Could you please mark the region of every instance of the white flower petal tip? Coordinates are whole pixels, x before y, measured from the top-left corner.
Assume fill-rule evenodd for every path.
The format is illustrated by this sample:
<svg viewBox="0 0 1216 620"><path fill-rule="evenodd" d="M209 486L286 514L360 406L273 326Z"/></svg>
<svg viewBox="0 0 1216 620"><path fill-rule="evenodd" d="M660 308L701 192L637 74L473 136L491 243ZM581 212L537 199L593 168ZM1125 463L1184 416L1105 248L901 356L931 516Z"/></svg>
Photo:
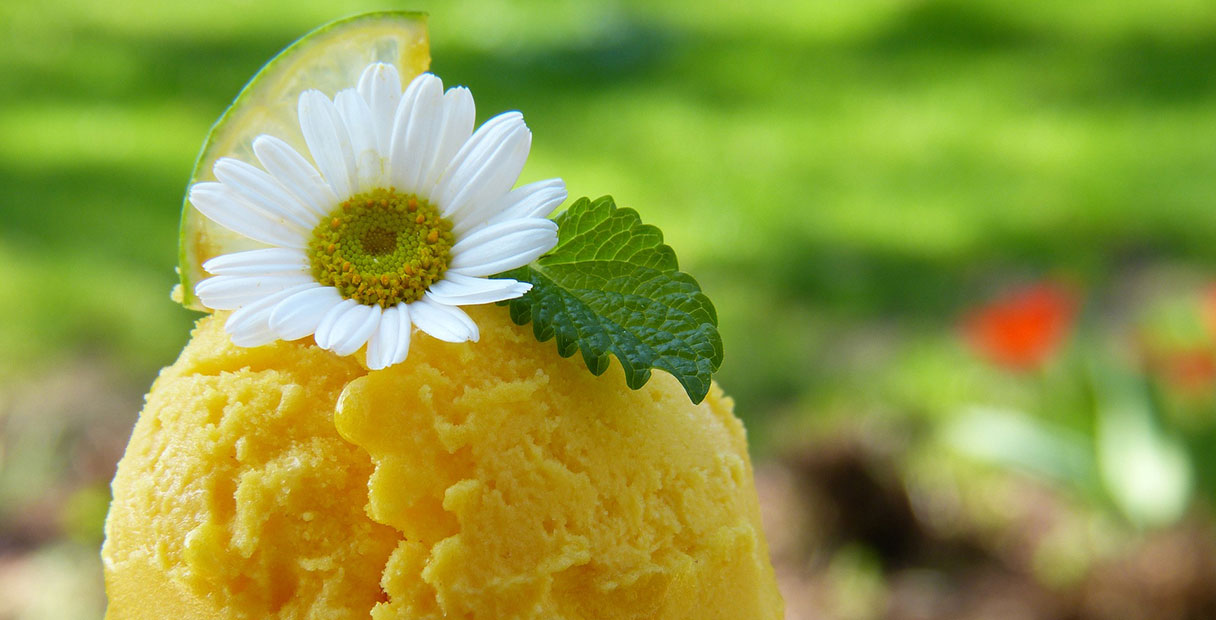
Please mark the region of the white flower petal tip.
<svg viewBox="0 0 1216 620"><path fill-rule="evenodd" d="M455 231L467 230L489 217L489 209L498 197L508 192L517 180L530 151L531 135L519 112L508 112L492 118L476 131L454 156L450 167L438 182L433 197L441 206L443 215L452 219Z"/></svg>
<svg viewBox="0 0 1216 620"><path fill-rule="evenodd" d="M476 325L466 313L455 306L451 306L434 301L429 295L409 306L412 320L419 329L437 339L448 342L455 343L470 341L476 342L479 338L479 331Z"/></svg>
<svg viewBox="0 0 1216 620"><path fill-rule="evenodd" d="M428 294L433 301L449 306L472 305L491 303L517 298L527 293L532 288L532 284L511 279L490 279L466 276L458 273L453 273L430 288Z"/></svg>
<svg viewBox="0 0 1216 620"><path fill-rule="evenodd" d="M308 231L287 220L268 213L249 202L233 188L220 182L199 182L190 188L188 199L192 205L207 217L224 227L253 240L280 247L301 248L305 246Z"/></svg>
<svg viewBox="0 0 1216 620"><path fill-rule="evenodd" d="M316 283L304 283L269 294L242 306L231 314L225 324L225 328L234 344L244 347L251 347L265 345L279 339L269 325L269 318L272 311L280 302L301 291L315 287Z"/></svg>
<svg viewBox="0 0 1216 620"><path fill-rule="evenodd" d="M276 306L269 317L269 326L281 339L290 341L302 338L315 333L321 321L331 309L342 302L342 296L332 287L318 285L314 288L300 291L285 299Z"/></svg>
<svg viewBox="0 0 1216 620"><path fill-rule="evenodd" d="M559 206L566 201L568 194L563 179L555 178L536 182L516 188L501 196L489 209L491 215L485 224L493 224L520 218L546 218Z"/></svg>
<svg viewBox="0 0 1216 620"><path fill-rule="evenodd" d="M406 304L402 303L384 310L379 327L368 343L366 361L368 368L372 370L380 370L404 361L408 356L412 327L409 316L409 310Z"/></svg>
<svg viewBox="0 0 1216 620"><path fill-rule="evenodd" d="M235 310L283 290L305 284L317 285L310 275L303 273L296 274L252 275L218 275L201 281L195 288L196 295L210 308L222 310Z"/></svg>
<svg viewBox="0 0 1216 620"><path fill-rule="evenodd" d="M513 189L530 152L532 135L519 111L503 112L475 129L475 102L467 87L447 88L437 76L426 72L403 84L400 73L391 64L373 63L331 99L316 89L302 92L297 103L299 134L292 136L257 135L251 146L256 161L223 157L212 166L216 181L195 183L189 190L189 200L201 213L225 228L270 247L215 256L202 265L212 276L195 285L198 296L209 308L233 311L224 328L238 346L257 346L277 340L293 341L312 336L317 346L344 357L365 349L366 367L377 371L407 360L415 328L438 340L456 343L479 340L479 327L459 306L500 302L527 294L532 284L489 276L529 263L555 246L557 226L546 217L568 197L562 179L541 180ZM316 249L323 221L337 220L344 202L358 195L360 202L369 193L377 199L394 195L417 201L451 226L449 262L427 289L392 292L397 303L324 279L324 253ZM370 260L342 258L359 266L360 282L396 282L397 271L380 271L380 259Z"/></svg>
<svg viewBox="0 0 1216 620"><path fill-rule="evenodd" d="M458 274L484 277L526 265L555 247L557 242L557 225L550 220L539 218L525 218L482 227L458 242L453 248L453 257L449 267Z"/></svg>
<svg viewBox="0 0 1216 620"><path fill-rule="evenodd" d="M266 248L217 256L203 263L204 270L214 275L259 275L285 273L305 273L309 267L308 256L302 251L290 248Z"/></svg>

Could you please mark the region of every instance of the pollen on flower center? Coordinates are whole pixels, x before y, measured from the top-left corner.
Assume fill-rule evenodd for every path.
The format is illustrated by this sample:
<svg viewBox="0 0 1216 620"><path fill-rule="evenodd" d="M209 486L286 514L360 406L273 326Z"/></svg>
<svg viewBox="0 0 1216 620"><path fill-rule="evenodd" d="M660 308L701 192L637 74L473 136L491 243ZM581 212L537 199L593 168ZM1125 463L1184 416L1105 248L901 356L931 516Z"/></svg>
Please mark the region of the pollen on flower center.
<svg viewBox="0 0 1216 620"><path fill-rule="evenodd" d="M373 255L383 255L391 253L396 248L397 242L397 233L389 229L378 227L372 227L365 232L362 238L362 246L364 250Z"/></svg>
<svg viewBox="0 0 1216 620"><path fill-rule="evenodd" d="M441 279L449 264L454 240L451 223L441 216L435 206L413 195L399 193L390 187L357 194L342 203L314 229L308 248L312 274L320 284L335 287L344 298L353 299L365 305L379 305L387 309L401 302L410 303L419 300L430 286Z"/></svg>

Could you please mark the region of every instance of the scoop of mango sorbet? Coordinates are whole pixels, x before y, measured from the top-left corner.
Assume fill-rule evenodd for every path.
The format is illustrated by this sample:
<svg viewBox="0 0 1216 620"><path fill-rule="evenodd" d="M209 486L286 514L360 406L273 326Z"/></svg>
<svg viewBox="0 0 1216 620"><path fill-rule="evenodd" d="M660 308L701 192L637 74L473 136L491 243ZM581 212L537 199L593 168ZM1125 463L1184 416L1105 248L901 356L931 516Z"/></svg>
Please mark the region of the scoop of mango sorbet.
<svg viewBox="0 0 1216 620"><path fill-rule="evenodd" d="M783 613L760 521L743 426L732 414L732 402L715 386L703 403L694 407L674 378L659 372L641 391L628 390L617 366L599 378L510 322L504 308L470 308L483 332L479 343L452 345L416 333L407 362L369 373L356 356L340 358L303 340L246 349L232 345L222 330L223 315L203 318L179 359L154 384L117 473L103 551L109 620L249 618L504 619L776 619Z"/></svg>

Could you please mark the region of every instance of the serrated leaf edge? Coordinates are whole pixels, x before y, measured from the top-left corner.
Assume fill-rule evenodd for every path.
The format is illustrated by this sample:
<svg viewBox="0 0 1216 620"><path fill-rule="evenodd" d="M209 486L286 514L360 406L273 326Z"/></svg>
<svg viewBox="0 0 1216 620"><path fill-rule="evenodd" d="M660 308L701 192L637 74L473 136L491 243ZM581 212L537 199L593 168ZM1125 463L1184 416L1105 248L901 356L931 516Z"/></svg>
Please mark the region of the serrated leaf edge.
<svg viewBox="0 0 1216 620"><path fill-rule="evenodd" d="M532 322L534 335L540 343L554 338L559 355L569 357L581 350L584 363L592 375L599 376L610 366L609 354L615 356L622 367L627 386L636 390L645 385L656 368L672 374L683 387L694 404L701 402L708 393L711 381L703 377L703 373L678 373L663 360L670 358L651 350L649 356L654 361L641 366L635 365L627 355L622 355L622 344L612 330L601 330L609 344L603 351L590 350L587 345L591 339L576 321L569 323L569 329L575 332L573 338L563 334L552 321L538 321L534 311L537 277L548 280L554 289L561 290L584 305L600 325L611 325L618 332L633 334L638 343L649 348L644 339L633 331L592 310L593 305L560 285L544 273L544 267L588 263L611 263L624 262L656 271L692 287L699 302L696 309L706 311L708 321L678 306L666 306L685 314L699 325L698 332L707 324L711 326L708 345L714 353L710 357L694 354L694 366L700 366L699 360L708 360L710 378L720 367L725 352L717 328L717 311L692 275L679 271L675 251L664 243L662 231L655 226L643 223L636 210L616 206L611 196L603 196L593 201L585 197L576 200L554 220L559 224L559 241L551 252L530 265L499 275L533 283L534 289L522 297L502 303L508 305L511 320L520 326ZM610 258L597 257L591 260L558 260L564 248L576 243L597 227L613 218L623 216L628 226L600 243L601 247L621 234L628 234L632 237L653 235L652 246L645 247L622 258L621 253L633 245L627 242ZM660 254L660 265L629 263L641 250L651 250ZM576 231L573 236L561 239L561 232L570 228ZM589 217L594 221L588 227L582 223ZM558 301L565 307L568 303L567 299L559 297ZM688 343L686 350L697 350L694 345ZM567 309L567 316L575 315Z"/></svg>

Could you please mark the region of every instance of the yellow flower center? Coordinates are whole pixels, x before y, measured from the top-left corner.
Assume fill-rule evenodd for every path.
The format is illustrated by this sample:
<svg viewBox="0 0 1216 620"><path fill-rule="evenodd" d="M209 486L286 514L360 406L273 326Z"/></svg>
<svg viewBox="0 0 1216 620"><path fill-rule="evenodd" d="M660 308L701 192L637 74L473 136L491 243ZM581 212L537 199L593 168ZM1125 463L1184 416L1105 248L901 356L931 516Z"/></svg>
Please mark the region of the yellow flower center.
<svg viewBox="0 0 1216 620"><path fill-rule="evenodd" d="M390 188L373 190L353 196L341 204L314 229L309 245L312 274L320 284L336 288L344 298L353 299L365 305L378 305L387 308L401 302L410 303L421 298L430 286L441 279L449 264L454 240L451 223L442 217L435 206L413 195L401 194Z"/></svg>

